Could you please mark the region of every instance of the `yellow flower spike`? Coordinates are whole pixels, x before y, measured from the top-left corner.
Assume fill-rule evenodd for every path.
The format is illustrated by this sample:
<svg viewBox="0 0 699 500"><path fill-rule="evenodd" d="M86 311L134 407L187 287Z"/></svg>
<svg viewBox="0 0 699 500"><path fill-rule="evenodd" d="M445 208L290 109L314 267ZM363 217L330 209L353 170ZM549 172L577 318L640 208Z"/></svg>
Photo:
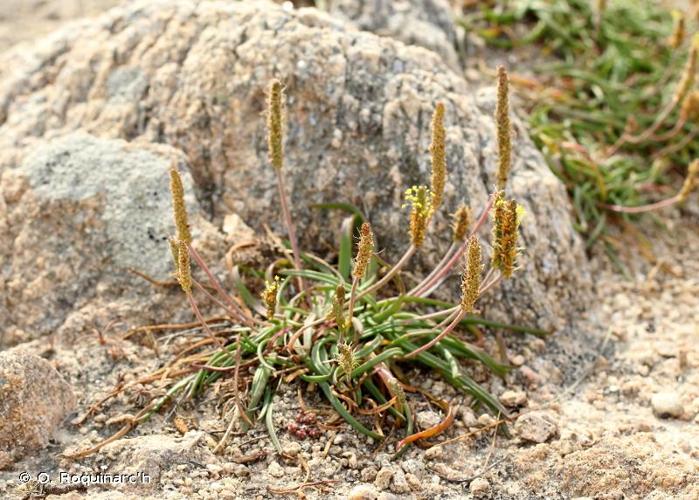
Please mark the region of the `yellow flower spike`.
<svg viewBox="0 0 699 500"><path fill-rule="evenodd" d="M690 122L695 122L699 121L699 90L694 90L687 96L682 105L680 114L682 120Z"/></svg>
<svg viewBox="0 0 699 500"><path fill-rule="evenodd" d="M357 280L363 278L365 274L374 249L374 241L370 223L364 222L360 229L360 239L357 254L352 272L353 277Z"/></svg>
<svg viewBox="0 0 699 500"><path fill-rule="evenodd" d="M184 190L181 178L177 168L170 168L170 186L173 208L174 219L177 232L177 240L190 244L192 240L188 222L188 218L184 198Z"/></svg>
<svg viewBox="0 0 699 500"><path fill-rule="evenodd" d="M499 269L501 254L499 250L499 246L502 239L505 217L505 208L504 191L498 191L495 195L493 206L493 219L492 242L493 251L492 258L492 266Z"/></svg>
<svg viewBox="0 0 699 500"><path fill-rule="evenodd" d="M515 200L505 200L501 193L496 199L494 211L493 247L492 264L494 268L499 269L505 278L509 278L515 270L518 251L517 242L519 225L524 213L523 208L517 204Z"/></svg>
<svg viewBox="0 0 699 500"><path fill-rule="evenodd" d="M338 348L338 356L337 361L346 379L350 381L352 372L358 365L355 352L353 348L350 344L344 342L340 342L337 344Z"/></svg>
<svg viewBox="0 0 699 500"><path fill-rule="evenodd" d="M502 240L500 244L501 258L500 257L501 267L501 272L505 278L511 277L516 265L516 260L518 251L517 247L518 229L519 225L518 206L515 200L510 200L506 203L505 216L505 224L503 230Z"/></svg>
<svg viewBox="0 0 699 500"><path fill-rule="evenodd" d="M432 119L432 141L430 147L432 170L431 182L432 208L435 212L442 203L446 179L446 135L444 123L445 107L443 103L439 102L435 108Z"/></svg>
<svg viewBox="0 0 699 500"><path fill-rule="evenodd" d="M414 186L405 191L405 195L406 203L411 205L409 231L413 246L417 248L421 246L425 239L427 228L432 212L432 197L431 192L425 185Z"/></svg>
<svg viewBox="0 0 699 500"><path fill-rule="evenodd" d="M192 284L191 267L188 247L186 242L179 239L177 252L178 258L177 275L177 279L183 291L188 294L191 294Z"/></svg>
<svg viewBox="0 0 699 500"><path fill-rule="evenodd" d="M453 241L457 243L462 242L465 238L471 223L471 210L462 202L453 215L452 214L452 219Z"/></svg>
<svg viewBox="0 0 699 500"><path fill-rule="evenodd" d="M507 182L511 165L512 142L512 131L509 113L509 88L508 75L506 70L503 66L499 66L497 72L497 99L495 117L497 132L498 161L497 184L498 190L504 190Z"/></svg>
<svg viewBox="0 0 699 500"><path fill-rule="evenodd" d="M284 132L283 128L284 116L284 94L283 87L280 81L275 79L270 82L268 92L267 115L268 143L269 157L271 165L277 170L281 170L283 166L283 136Z"/></svg>
<svg viewBox="0 0 699 500"><path fill-rule="evenodd" d="M687 200L688 196L699 186L699 159L694 159L688 168L688 174L678 195L678 202L683 203Z"/></svg>
<svg viewBox="0 0 699 500"><path fill-rule="evenodd" d="M266 306L266 310L267 318L269 319L273 318L276 310L277 300L277 296L279 289L280 284L280 280L278 276L275 276L273 280L271 281L266 280L265 285L265 289L261 293L261 298Z"/></svg>
<svg viewBox="0 0 699 500"><path fill-rule="evenodd" d="M332 311L333 317L339 329L342 330L347 329L349 325L344 313L345 303L345 290L344 285L340 284L336 287L335 295L333 299L333 307Z"/></svg>
<svg viewBox="0 0 699 500"><path fill-rule="evenodd" d="M460 306L465 313L473 313L475 304L478 298L481 281L481 275L483 267L481 245L476 235L472 235L469 240L467 250L467 259L466 268L462 278L461 286L462 296Z"/></svg>
<svg viewBox="0 0 699 500"><path fill-rule="evenodd" d="M684 40L686 33L686 22L685 17L683 12L675 9L671 13L673 18L674 24L673 31L667 41L669 47L675 49L679 47Z"/></svg>

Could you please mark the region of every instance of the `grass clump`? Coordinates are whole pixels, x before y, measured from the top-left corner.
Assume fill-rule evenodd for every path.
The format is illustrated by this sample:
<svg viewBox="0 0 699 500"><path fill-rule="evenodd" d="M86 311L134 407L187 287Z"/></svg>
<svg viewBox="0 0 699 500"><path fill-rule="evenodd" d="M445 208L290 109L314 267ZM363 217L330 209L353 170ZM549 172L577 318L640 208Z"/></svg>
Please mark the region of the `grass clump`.
<svg viewBox="0 0 699 500"><path fill-rule="evenodd" d="M237 293L226 292L190 243L179 173L172 171L172 193L178 232L172 243L179 255L175 272L201 327L209 336L196 341L187 356L183 355L148 377L167 381L166 394L152 401L128 423L127 432L165 406L198 396L220 378L233 376L233 410L228 429L216 448L221 451L236 424L244 429L263 421L276 450L282 452L273 423L274 399L281 382L301 381L317 386L326 402L357 432L379 441L387 437L391 428L402 429L402 438L394 447L398 454L413 442L425 442L450 427L456 410L448 403L413 386L406 377L406 370L421 367L435 372L456 389L472 396L474 404L496 415L508 416L500 402L470 377L460 360L481 364L495 376L504 376L509 367L469 342L465 336L480 326L507 329L514 332L546 335L540 330L491 322L477 315L477 302L482 295L514 271L518 225L508 218L509 210L518 207L514 201L504 202L509 158L509 113L506 99L497 106L501 152L508 157L502 162L497 186L475 221L471 221L471 210L462 205L455 214L453 243L434 270L406 292L406 268L427 237L429 222L439 208L447 174L444 150L446 105L437 103L433 120L432 161L432 186L411 187L405 197L412 210L405 224L411 243L401 258L381 275L373 227L356 215L350 218L349 230L343 231L336 263L298 250L289 205L279 201L290 240L284 256L269 266L265 272L235 273ZM286 200L283 172L284 108L282 85L275 80L269 87L268 118L270 162L279 178L279 200ZM422 393L445 414L441 423L427 429L415 429L410 393ZM493 245L501 255L485 273L479 233L494 205L497 235ZM462 299L454 305L429 296L463 264ZM202 317L192 295L195 289L226 311L226 316L212 323ZM189 271L189 256L209 280L207 287L199 283ZM264 276L266 284L258 297L249 289ZM501 94L506 97L506 72L500 71ZM359 238L354 251L355 233Z"/></svg>
<svg viewBox="0 0 699 500"><path fill-rule="evenodd" d="M507 1L468 2L460 22L469 33L477 33L492 47L507 49L531 58L531 49L536 49L535 79L522 75L511 75L511 80L525 98L529 108L530 135L545 154L552 170L566 185L574 205L577 229L585 235L589 247L601 237L610 245L613 240L606 235L607 223L633 214L662 208L681 201L669 185L672 178L686 176L688 165L699 156L699 115L697 111L696 62L699 38L690 36L697 24L693 17L679 11L671 12L652 0L615 0L607 2L539 0L511 0Z"/></svg>

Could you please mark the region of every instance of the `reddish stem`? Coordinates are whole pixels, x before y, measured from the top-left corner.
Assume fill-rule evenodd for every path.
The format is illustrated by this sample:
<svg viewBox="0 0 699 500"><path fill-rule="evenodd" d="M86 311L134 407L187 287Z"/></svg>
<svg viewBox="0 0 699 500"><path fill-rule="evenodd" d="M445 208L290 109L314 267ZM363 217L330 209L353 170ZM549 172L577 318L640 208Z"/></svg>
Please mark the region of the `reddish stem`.
<svg viewBox="0 0 699 500"><path fill-rule="evenodd" d="M472 235L476 233L484 223L495 199L495 193L491 194L487 203L478 219L469 234L469 237L464 240L458 249L440 271L434 275L431 279L423 281L418 287L416 294L418 296L427 296L446 278L453 267L461 258L465 252L468 245L468 241Z"/></svg>
<svg viewBox="0 0 699 500"><path fill-rule="evenodd" d="M649 212L655 210L665 208L671 206L679 201L679 196L677 195L670 198L653 203L634 207L629 207L618 205L610 205L604 204L603 207L609 210L620 213L627 213L632 214Z"/></svg>

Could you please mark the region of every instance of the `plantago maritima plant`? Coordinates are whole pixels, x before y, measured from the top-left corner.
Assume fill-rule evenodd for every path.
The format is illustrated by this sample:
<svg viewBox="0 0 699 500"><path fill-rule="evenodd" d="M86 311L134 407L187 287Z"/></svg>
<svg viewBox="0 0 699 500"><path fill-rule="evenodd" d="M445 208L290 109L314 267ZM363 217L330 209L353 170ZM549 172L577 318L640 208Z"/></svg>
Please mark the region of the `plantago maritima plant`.
<svg viewBox="0 0 699 500"><path fill-rule="evenodd" d="M377 440L387 439L384 430L393 425L405 429L403 438L394 445L398 454L411 444L446 431L454 420L455 409L447 402L429 397L445 415L439 424L415 433L411 393L416 391L404 375L406 369L421 367L435 372L453 387L472 396L475 404L495 414L508 415L500 402L469 377L459 358L479 362L496 376L503 376L509 368L454 333L479 325L544 336L545 332L520 326L499 324L477 316L476 303L501 277L509 277L514 269L516 234L519 219L516 202L502 200L503 191L496 186L476 222L471 222L470 211L464 204L455 212L452 245L435 269L406 293L404 289L392 286L393 277L402 282L411 278L401 274L410 257L425 242L431 217L442 206L446 169L444 150L444 105L438 104L434 114L431 152L433 168L431 190L424 186L409 189L406 198L412 209L406 224L412 242L406 253L379 278L374 233L368 222L361 223L356 253L350 245L340 245L337 265L297 250L293 241L294 262L280 258L267 269L265 286L258 300L248 287L259 281L259 273L234 274L238 293L227 292L208 269L188 240L180 176L173 172L173 203L178 232L176 250L178 256L177 277L202 327L218 342L198 344L192 368L183 370L179 358L152 375L159 380L178 362L178 377L170 379L167 393L142 410L133 422L140 423L164 406L198 394L229 372L234 378L234 415L215 451L221 450L237 421L243 430L263 418L273 445L282 452L272 418L274 397L280 382L297 380L316 385L327 402L356 431ZM281 87L276 80L269 87L269 135L270 163L279 174L283 165ZM493 204L504 213L494 247L499 249L497 264L485 274L479 230L486 223ZM462 261L465 265L460 302L453 304L428 298ZM227 313L224 332L203 320L193 297L194 287ZM208 288L199 285L189 270L191 256L211 282ZM508 165L510 152L504 137L500 153L509 155L499 163ZM497 186L504 187L506 172L501 167ZM365 414L374 414L376 425L367 424ZM241 385L248 388L245 399L238 391ZM286 197L280 180L279 199ZM500 92L507 82L499 79ZM290 239L295 233L287 227ZM509 138L509 131L498 129Z"/></svg>

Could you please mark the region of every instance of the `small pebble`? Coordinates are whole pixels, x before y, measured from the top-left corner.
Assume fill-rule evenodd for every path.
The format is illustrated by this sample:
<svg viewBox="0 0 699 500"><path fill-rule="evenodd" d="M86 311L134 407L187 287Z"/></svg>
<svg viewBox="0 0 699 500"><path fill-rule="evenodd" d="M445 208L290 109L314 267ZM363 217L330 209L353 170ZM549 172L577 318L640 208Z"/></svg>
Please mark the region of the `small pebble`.
<svg viewBox="0 0 699 500"><path fill-rule="evenodd" d="M348 500L376 500L379 494L377 490L373 485L369 484L359 484L350 491L348 495Z"/></svg>
<svg viewBox="0 0 699 500"><path fill-rule="evenodd" d="M443 456L443 451L441 446L435 446L430 448L426 451L424 455L427 460L435 460Z"/></svg>
<svg viewBox="0 0 699 500"><path fill-rule="evenodd" d="M523 415L518 418L514 427L515 431L522 440L535 443L543 443L558 435L558 427L553 417L548 412L532 412Z"/></svg>
<svg viewBox="0 0 699 500"><path fill-rule="evenodd" d="M479 426L484 427L494 424L495 420L491 415L487 414L483 414L479 416L477 421Z"/></svg>
<svg viewBox="0 0 699 500"><path fill-rule="evenodd" d="M391 484L391 491L398 493L407 493L411 491L410 485L407 482L405 474L401 469L394 470L394 472Z"/></svg>
<svg viewBox="0 0 699 500"><path fill-rule="evenodd" d="M421 411L416 414L416 420L419 428L423 430L437 425L440 423L441 419L440 415L434 411L430 410L425 411Z"/></svg>
<svg viewBox="0 0 699 500"><path fill-rule="evenodd" d="M301 452L302 448L300 443L296 442L291 442L284 447L284 453L289 456L294 457L298 455Z"/></svg>
<svg viewBox="0 0 699 500"><path fill-rule="evenodd" d="M383 490L387 489L389 487L391 479L394 473L390 467L382 467L378 472L374 481L374 484L378 489Z"/></svg>
<svg viewBox="0 0 699 500"><path fill-rule="evenodd" d="M274 477L279 478L284 477L285 473L284 469L276 462L273 462L268 466L267 473Z"/></svg>
<svg viewBox="0 0 699 500"><path fill-rule="evenodd" d="M519 391L507 390L500 395L499 398L502 404L508 407L512 408L525 405L527 401L527 395L524 391Z"/></svg>
<svg viewBox="0 0 699 500"><path fill-rule="evenodd" d="M675 392L662 392L661 393L657 393L652 396L651 401L653 412L658 418L681 418L684 412L684 409L679 397Z"/></svg>
<svg viewBox="0 0 699 500"><path fill-rule="evenodd" d="M490 484L488 480L483 478L476 478L469 484L469 490L474 497L479 498L485 497L489 494L490 490Z"/></svg>
<svg viewBox="0 0 699 500"><path fill-rule="evenodd" d="M475 414L471 408L467 406L462 406L461 414L461 418L463 423L466 427L476 427L478 423Z"/></svg>

